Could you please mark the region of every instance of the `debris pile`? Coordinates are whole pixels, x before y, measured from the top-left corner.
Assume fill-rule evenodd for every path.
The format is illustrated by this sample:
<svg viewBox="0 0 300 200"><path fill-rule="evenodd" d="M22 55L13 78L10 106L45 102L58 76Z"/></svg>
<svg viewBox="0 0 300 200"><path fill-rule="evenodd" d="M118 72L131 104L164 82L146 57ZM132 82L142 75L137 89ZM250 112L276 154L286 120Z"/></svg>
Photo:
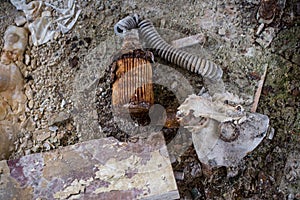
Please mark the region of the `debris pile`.
<svg viewBox="0 0 300 200"><path fill-rule="evenodd" d="M181 105L178 109L178 116L185 128L192 132L192 139L200 161L211 166L236 166L242 158L248 153L252 151L262 140L265 136L267 132L269 124L269 119L267 116L255 113L246 112L242 105L246 103L238 97L226 91L224 83L222 79L213 79L200 73L203 77L205 86L209 92L201 96L191 95ZM143 39L147 42L153 42L153 47L155 50L158 43L165 44L164 40L160 37L153 27L152 23L148 20L144 20L138 24ZM134 26L137 20L137 15L133 15L120 20L115 26L115 31L118 36L120 30L123 32L137 27ZM262 78L253 106L252 110L255 112L264 78ZM172 48L162 48L160 44L160 51L165 52L172 52ZM165 58L163 54L158 54L160 57ZM147 38L145 34L151 35ZM194 64L192 68L197 68ZM200 64L204 69L203 63ZM185 59L176 59L181 61ZM148 31L148 26L151 27ZM213 70L208 70L212 73ZM177 53L170 53L171 55Z"/></svg>

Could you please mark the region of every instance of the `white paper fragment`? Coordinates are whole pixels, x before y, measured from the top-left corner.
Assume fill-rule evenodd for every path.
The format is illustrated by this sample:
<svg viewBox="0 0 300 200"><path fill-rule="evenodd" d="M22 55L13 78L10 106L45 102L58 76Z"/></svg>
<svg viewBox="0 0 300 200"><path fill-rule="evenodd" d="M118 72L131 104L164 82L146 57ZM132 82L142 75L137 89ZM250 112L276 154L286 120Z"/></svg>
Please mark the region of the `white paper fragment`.
<svg viewBox="0 0 300 200"><path fill-rule="evenodd" d="M27 4L25 0L11 0L11 2L18 10L22 10L25 14L27 20L29 24L28 26L31 33L32 40L34 45L37 46L45 43L53 39L56 32L61 32L64 34L71 30L77 21L81 11L76 9L75 0L69 0L66 8L59 8L46 2L42 1L33 1ZM59 16L57 17L53 16L49 10L53 9Z"/></svg>
<svg viewBox="0 0 300 200"><path fill-rule="evenodd" d="M220 101L212 101L213 98L207 98L200 96L190 95L183 104L179 107L178 116L183 125L192 133L192 139L197 154L200 161L213 167L218 166L237 166L240 160L255 148L264 138L268 129L269 123L269 118L264 115L256 113L246 113L241 106L231 106ZM228 93L222 98L220 95L217 99L225 99L229 101L233 100L234 103L237 100L235 96ZM229 99L225 97L231 97L234 99ZM238 110L237 107L241 107Z"/></svg>

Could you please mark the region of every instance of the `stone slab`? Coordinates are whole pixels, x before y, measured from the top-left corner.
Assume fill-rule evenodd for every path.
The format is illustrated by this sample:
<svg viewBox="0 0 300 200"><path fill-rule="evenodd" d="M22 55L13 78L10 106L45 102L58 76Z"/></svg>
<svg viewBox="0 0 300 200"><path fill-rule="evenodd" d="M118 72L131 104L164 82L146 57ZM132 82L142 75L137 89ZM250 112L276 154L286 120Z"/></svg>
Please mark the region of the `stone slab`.
<svg viewBox="0 0 300 200"><path fill-rule="evenodd" d="M170 162L164 139L162 133L153 133L145 140L140 140L134 143L128 143L120 142L113 138L105 138L96 140L92 140L55 150L50 152L28 155L15 160L5 160L0 162L0 199L20 199L24 200L29 199L123 199L178 199L179 195Z"/></svg>

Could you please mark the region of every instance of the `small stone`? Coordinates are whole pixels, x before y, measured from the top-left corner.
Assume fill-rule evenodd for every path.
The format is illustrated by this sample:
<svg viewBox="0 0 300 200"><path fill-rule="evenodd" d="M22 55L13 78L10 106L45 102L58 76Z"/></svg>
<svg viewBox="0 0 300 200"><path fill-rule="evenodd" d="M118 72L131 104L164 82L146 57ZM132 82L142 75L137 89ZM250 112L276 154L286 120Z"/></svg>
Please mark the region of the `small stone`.
<svg viewBox="0 0 300 200"><path fill-rule="evenodd" d="M70 123L69 122L66 126L66 129L69 131L71 131L73 127L74 126Z"/></svg>
<svg viewBox="0 0 300 200"><path fill-rule="evenodd" d="M58 40L60 37L60 32L55 32L54 35L53 39L56 40Z"/></svg>
<svg viewBox="0 0 300 200"><path fill-rule="evenodd" d="M46 130L41 130L40 132L39 130L38 136L37 134L36 140L41 142L47 139L51 136L51 133L49 132L44 131Z"/></svg>
<svg viewBox="0 0 300 200"><path fill-rule="evenodd" d="M200 164L197 164L193 166L191 172L191 176L194 177L199 176L203 173L202 172Z"/></svg>
<svg viewBox="0 0 300 200"><path fill-rule="evenodd" d="M66 101L63 99L60 106L62 108L64 108L65 104L66 106Z"/></svg>
<svg viewBox="0 0 300 200"><path fill-rule="evenodd" d="M30 117L29 117L22 123L21 127L26 129L28 131L34 131L35 129L35 123L34 123L32 118ZM30 136L29 134L28 139Z"/></svg>
<svg viewBox="0 0 300 200"><path fill-rule="evenodd" d="M251 47L246 50L247 51L245 55L245 56L250 57L254 57L255 53L255 48Z"/></svg>
<svg viewBox="0 0 300 200"><path fill-rule="evenodd" d="M17 26L22 26L27 22L25 17L23 16L18 16L17 18L16 16L15 23Z"/></svg>
<svg viewBox="0 0 300 200"><path fill-rule="evenodd" d="M57 126L50 126L49 129L50 131L55 132L59 129L58 128Z"/></svg>
<svg viewBox="0 0 300 200"><path fill-rule="evenodd" d="M174 81L171 86L172 90L173 89L177 88L178 84L176 81Z"/></svg>
<svg viewBox="0 0 300 200"><path fill-rule="evenodd" d="M164 28L166 23L166 19L164 18L162 18L160 24L160 28Z"/></svg>
<svg viewBox="0 0 300 200"><path fill-rule="evenodd" d="M29 149L33 147L33 143L30 139L29 141L28 139L27 148L29 148Z"/></svg>
<svg viewBox="0 0 300 200"><path fill-rule="evenodd" d="M33 100L30 100L28 103L28 107L31 109L33 109L34 104Z"/></svg>
<svg viewBox="0 0 300 200"><path fill-rule="evenodd" d="M29 149L27 149L23 152L25 152L25 155L30 155L31 154L31 150Z"/></svg>
<svg viewBox="0 0 300 200"><path fill-rule="evenodd" d="M264 27L264 26L263 22L262 24L260 24L257 30L256 35L260 35L260 34L262 31Z"/></svg>
<svg viewBox="0 0 300 200"><path fill-rule="evenodd" d="M184 180L184 173L179 171L175 171L174 174L175 179L178 180Z"/></svg>
<svg viewBox="0 0 300 200"><path fill-rule="evenodd" d="M43 11L42 13L42 17L51 17L52 15L50 11Z"/></svg>
<svg viewBox="0 0 300 200"><path fill-rule="evenodd" d="M47 150L45 151L49 151L51 148L51 147L50 143L46 142L43 144L43 147Z"/></svg>
<svg viewBox="0 0 300 200"><path fill-rule="evenodd" d="M288 196L288 200L293 200L294 198L294 194L292 193L291 192Z"/></svg>
<svg viewBox="0 0 300 200"><path fill-rule="evenodd" d="M226 30L224 28L220 28L218 31L218 34L222 36L224 36L226 34Z"/></svg>
<svg viewBox="0 0 300 200"><path fill-rule="evenodd" d="M269 132L268 137L269 140L272 140L274 136L275 132L275 129L271 127L270 127L268 131Z"/></svg>
<svg viewBox="0 0 300 200"><path fill-rule="evenodd" d="M28 66L30 62L30 56L27 54L25 54L25 65L27 65Z"/></svg>
<svg viewBox="0 0 300 200"><path fill-rule="evenodd" d="M54 124L63 122L69 119L71 115L69 113L65 112L60 112L60 113L52 115L49 120L48 123L48 125L52 125Z"/></svg>
<svg viewBox="0 0 300 200"><path fill-rule="evenodd" d="M23 122L24 123L26 119L26 116L24 115L20 115L19 118L20 122Z"/></svg>

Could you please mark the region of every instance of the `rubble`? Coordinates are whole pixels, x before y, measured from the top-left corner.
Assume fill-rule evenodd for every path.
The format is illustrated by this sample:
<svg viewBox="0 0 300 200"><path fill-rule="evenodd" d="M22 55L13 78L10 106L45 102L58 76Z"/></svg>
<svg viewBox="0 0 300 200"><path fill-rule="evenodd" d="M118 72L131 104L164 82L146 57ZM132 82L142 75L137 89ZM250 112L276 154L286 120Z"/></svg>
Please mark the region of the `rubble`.
<svg viewBox="0 0 300 200"><path fill-rule="evenodd" d="M56 137L51 133L51 137L43 141L58 148L79 142L73 139L77 137L84 140L103 136L103 130L110 132L113 121L107 120L109 105L97 115L95 104L96 99L95 90L84 90L86 77L90 87L98 88L97 82L105 82L106 78L103 74L107 63L98 64L104 55L110 54L108 48L115 48L112 38L112 25L123 16L133 12L153 20L155 26L160 25L166 30L159 32L167 36L168 42L199 33L205 37L205 41L191 42L195 45L184 48L191 53L201 55L216 62L222 66L224 71L224 82L228 91L237 94L245 100L244 109L248 111L253 103L253 95L266 63L269 63L267 81L262 91L263 96L260 101L258 108L259 112L269 115L276 132L269 135L270 140L264 140L257 150L250 153L236 170L237 176L231 177L219 173L210 175L204 174L197 178L190 178L189 172L179 184L182 199L192 199L191 190L194 197L210 199L215 198L265 199L270 198L284 199L287 195L290 199L299 197L299 193L293 192L288 193L284 184L279 190L280 179L287 173L283 171L287 156L292 150L291 146L296 146L299 136L298 126L299 116L295 110L298 106L299 85L297 80L299 69L297 37L298 26L292 25L298 23L299 15L298 3L292 5L289 3L284 11L285 15L280 23L284 29L279 32L275 31L276 36L271 44L271 48L261 48L253 39L258 25L255 16L259 6L259 0L235 1L204 1L200 3L189 2L168 5L162 1L147 2L127 1L76 1L76 6L83 9L74 28L62 37L60 33L55 34L54 41L37 47L30 44L25 53L25 66L19 68L26 79L25 90L28 101L25 114L29 117L22 123L23 132L19 132L16 151L10 158L16 158L36 152L46 151L43 145L32 139L36 137L37 130L42 129L49 131L48 118L63 111L72 114L68 120L53 126L57 126ZM0 1L0 14L1 34L3 35L6 27L13 23L15 16L22 15L26 20L25 13L17 11L8 1ZM194 162L199 162L193 150L187 155L178 152L172 161L176 165L180 164L183 168L177 169L180 173L193 155ZM185 146L191 146L192 136L186 129L180 129L176 136L182 136L182 130L187 132L186 136L187 145L181 137L177 143L170 142L168 146L178 150ZM201 79L185 71L174 68L183 74L193 86L197 95L202 86ZM260 183L256 176L259 171L263 171L265 175L274 177L277 182L271 182L265 190L261 190ZM277 146L283 147L284 151L274 158L274 153L269 154L273 160L265 161L265 154ZM109 91L102 84L99 89L101 99L108 99ZM277 25L276 18L271 24L262 24L257 36L269 28ZM4 119L10 113L2 105L0 109L0 118ZM60 9L64 7L62 1L46 0ZM96 52L91 50L97 45L108 41L112 41L109 45L100 47ZM171 89L183 85L181 81L176 80L172 82ZM4 182L2 178L3 172L10 170L3 167L0 171L1 177L0 184ZM70 199L78 197L75 190L71 191ZM15 25L28 27L21 20ZM53 16L60 15L53 10L48 8ZM93 65L97 70L87 70L89 65ZM99 126L99 121L106 121L106 125ZM88 180L83 181L78 179L79 184L84 185ZM26 195L22 195L23 199L33 199ZM72 96L76 92L80 99ZM19 0L19 2L31 2L27 0ZM256 77L251 77L251 73L256 73ZM62 99L66 102L62 109ZM172 81L170 76L163 77ZM289 20L293 24L285 24ZM99 62L93 62L92 57ZM179 32L180 36L172 33ZM283 62L283 57L288 60ZM73 78L78 77L78 82ZM284 196L285 191L289 194Z"/></svg>

